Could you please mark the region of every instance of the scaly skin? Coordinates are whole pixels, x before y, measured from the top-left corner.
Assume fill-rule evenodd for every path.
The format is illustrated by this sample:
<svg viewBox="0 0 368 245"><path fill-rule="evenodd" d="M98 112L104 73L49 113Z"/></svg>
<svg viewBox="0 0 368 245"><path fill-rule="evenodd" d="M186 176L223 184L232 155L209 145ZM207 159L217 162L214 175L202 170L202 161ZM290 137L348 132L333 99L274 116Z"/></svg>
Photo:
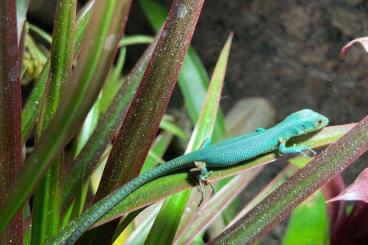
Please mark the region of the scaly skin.
<svg viewBox="0 0 368 245"><path fill-rule="evenodd" d="M198 150L179 157L148 171L132 180L98 202L65 227L62 231L63 236L59 236L50 244L74 244L81 235L93 224L131 193L143 185L155 179L181 169L191 169L196 167L195 161L206 163L201 172L201 181L208 175L207 168L218 168L231 166L243 161L251 159L263 154L277 150L282 154L299 153L305 155L304 151L307 150L313 151L310 148L301 146L297 147L286 147L285 144L290 138L298 136L321 129L327 125L329 121L325 116L308 109L304 109L290 115L277 125L269 129L258 129L253 133L229 139L213 145L207 146Z"/></svg>

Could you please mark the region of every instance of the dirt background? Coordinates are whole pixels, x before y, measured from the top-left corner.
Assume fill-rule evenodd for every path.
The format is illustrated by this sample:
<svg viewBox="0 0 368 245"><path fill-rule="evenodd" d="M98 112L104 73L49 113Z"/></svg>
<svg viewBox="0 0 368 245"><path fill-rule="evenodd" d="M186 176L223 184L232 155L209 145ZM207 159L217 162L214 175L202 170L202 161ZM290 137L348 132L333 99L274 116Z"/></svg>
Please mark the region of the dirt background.
<svg viewBox="0 0 368 245"><path fill-rule="evenodd" d="M257 0L211 0L206 2L192 42L208 71L212 71L220 51L227 37L232 30L235 34L222 102L222 107L226 113L239 99L254 96L263 97L269 100L277 110L277 119L281 119L292 112L302 108L311 108L327 115L334 124L354 122L362 118L367 112L368 98L366 94L368 90L368 69L366 69L368 58L360 47L354 47L345 59L340 58L339 51L343 45L354 38L368 34L367 10L368 4L361 0L330 0L308 1L286 0L275 1ZM51 31L54 5L53 1L31 0L29 20ZM134 1L127 29L127 34L153 34L139 6L139 1ZM140 54L141 48L132 48L127 61L134 61ZM161 0L168 8L172 0Z"/></svg>
<svg viewBox="0 0 368 245"><path fill-rule="evenodd" d="M276 109L277 120L299 109L310 108L327 115L331 120L331 124L341 124L359 121L368 111L368 57L359 46L353 48L347 57L342 59L339 53L341 47L354 38L368 35L368 26L367 17L368 3L362 0L318 0L313 1L283 0L276 1L258 0L207 0L192 43L208 71L212 71L220 51L227 37L232 30L235 34L221 105L224 111L228 112L238 100L254 96L267 98ZM53 16L53 6L52 1L33 0L31 8L30 19L42 25L50 30ZM139 6L139 1L134 1L126 33L135 34L141 33L153 34ZM271 178L281 169L277 165L265 170L257 181L260 187ZM366 165L366 161L360 161L345 172L349 183ZM279 244L283 231L283 226L279 226L262 244ZM128 60L132 63L138 58L143 48L130 48ZM180 94L176 92L173 106L180 102ZM170 6L171 0L162 0L163 5ZM257 188L249 192L250 196L257 192Z"/></svg>
<svg viewBox="0 0 368 245"><path fill-rule="evenodd" d="M206 3L193 43L209 70L214 66L218 53L226 37L230 31L234 31L235 36L224 94L229 99L223 100L223 107L226 111L236 101L242 98L252 96L261 96L269 99L276 109L279 119L296 110L309 107L327 115L331 119L333 124L347 123L361 119L367 113L368 97L367 56L359 49L355 49L346 59L342 60L339 55L339 49L349 40L367 34L367 4L362 1L297 1L293 0L275 1L258 0L252 1L231 1L211 0Z"/></svg>

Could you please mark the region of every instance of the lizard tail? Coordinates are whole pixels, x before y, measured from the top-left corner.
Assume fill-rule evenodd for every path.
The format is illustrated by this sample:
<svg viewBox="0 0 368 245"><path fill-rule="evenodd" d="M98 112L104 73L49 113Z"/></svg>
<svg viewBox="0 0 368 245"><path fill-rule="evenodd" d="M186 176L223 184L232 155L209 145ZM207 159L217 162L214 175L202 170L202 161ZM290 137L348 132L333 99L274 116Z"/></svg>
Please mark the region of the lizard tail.
<svg viewBox="0 0 368 245"><path fill-rule="evenodd" d="M193 164L196 157L195 154L190 153L183 156L174 159L158 166L153 169L146 172L138 176L124 185L119 188L109 195L103 199L102 199L90 208L88 209L68 225L64 228L66 233L71 235L69 236L64 236L64 239L67 239L65 244L74 244L85 231L86 231L104 215L114 207L131 193L136 190L143 185L155 179L177 170L182 169L190 168ZM67 231L69 228L70 232Z"/></svg>

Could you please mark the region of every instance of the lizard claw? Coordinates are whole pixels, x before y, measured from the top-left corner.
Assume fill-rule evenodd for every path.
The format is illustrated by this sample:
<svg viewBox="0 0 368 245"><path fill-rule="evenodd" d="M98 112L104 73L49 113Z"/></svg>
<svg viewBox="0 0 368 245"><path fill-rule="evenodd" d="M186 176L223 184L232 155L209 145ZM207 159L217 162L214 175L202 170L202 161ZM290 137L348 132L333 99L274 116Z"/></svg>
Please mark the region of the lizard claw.
<svg viewBox="0 0 368 245"><path fill-rule="evenodd" d="M281 138L279 140L279 153L284 154L290 154L297 153L301 154L308 159L310 158L309 154L306 153L306 151L310 152L314 155L312 156L316 155L316 152L309 147L303 146L298 146L295 144L291 147L286 147L285 142L286 141Z"/></svg>
<svg viewBox="0 0 368 245"><path fill-rule="evenodd" d="M213 186L209 180L207 179L212 173L212 171L208 171L206 167L206 164L202 162L195 162L196 167L191 169L190 168L190 172L195 179L197 183L197 190L201 193L201 197L198 207L201 205L204 199L203 184L207 185L211 185L210 186L212 190L212 193L215 193L215 190Z"/></svg>
<svg viewBox="0 0 368 245"><path fill-rule="evenodd" d="M301 154L308 159L310 159L311 158L309 154L307 154L307 153L311 153L313 158L316 154L317 156L317 152L312 149L313 148L305 147L299 147L301 148L297 151ZM306 150L308 152L306 153L305 153Z"/></svg>
<svg viewBox="0 0 368 245"><path fill-rule="evenodd" d="M201 197L200 201L198 205L199 208L200 206L203 202L204 198L204 194L203 190L202 181L199 181L199 186L198 184L201 195Z"/></svg>
<svg viewBox="0 0 368 245"><path fill-rule="evenodd" d="M305 158L310 159L310 156L307 154L302 150L301 150L297 152L301 154L305 157Z"/></svg>
<svg viewBox="0 0 368 245"><path fill-rule="evenodd" d="M212 181L210 181L206 179L202 180L202 181L205 185L209 185L210 186L212 191L212 195L216 194L215 193L215 189L211 182ZM211 171L210 171L209 174L213 172Z"/></svg>
<svg viewBox="0 0 368 245"><path fill-rule="evenodd" d="M215 189L214 187L210 181L206 179L202 179L202 177L200 177L199 184L197 188L198 188L201 194L201 198L199 204L198 202L198 207L200 207L204 200L204 194L202 182L203 183L206 185L209 185L210 186L212 191L212 195L216 194L215 193Z"/></svg>
<svg viewBox="0 0 368 245"><path fill-rule="evenodd" d="M311 148L309 148L310 152L312 152L313 156L316 156L317 154L318 153Z"/></svg>

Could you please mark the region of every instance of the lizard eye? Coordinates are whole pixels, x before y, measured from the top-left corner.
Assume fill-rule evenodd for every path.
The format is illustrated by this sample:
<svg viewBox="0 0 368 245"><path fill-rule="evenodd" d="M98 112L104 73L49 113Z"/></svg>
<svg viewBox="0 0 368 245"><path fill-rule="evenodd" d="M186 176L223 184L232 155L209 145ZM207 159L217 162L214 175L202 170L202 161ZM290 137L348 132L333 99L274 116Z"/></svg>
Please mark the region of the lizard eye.
<svg viewBox="0 0 368 245"><path fill-rule="evenodd" d="M318 124L322 124L322 120L320 120L322 119L318 120Z"/></svg>

